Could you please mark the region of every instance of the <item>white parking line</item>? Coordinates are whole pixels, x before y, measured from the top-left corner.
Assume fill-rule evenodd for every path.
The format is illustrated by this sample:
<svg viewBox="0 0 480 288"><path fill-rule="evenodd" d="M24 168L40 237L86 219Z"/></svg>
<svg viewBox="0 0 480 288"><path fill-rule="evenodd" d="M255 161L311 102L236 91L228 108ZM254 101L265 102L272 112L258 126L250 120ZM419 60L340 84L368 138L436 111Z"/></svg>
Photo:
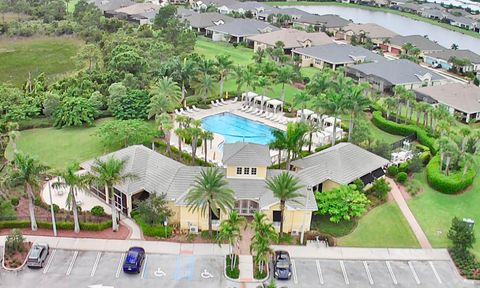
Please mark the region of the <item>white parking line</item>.
<svg viewBox="0 0 480 288"><path fill-rule="evenodd" d="M71 272L73 268L75 262L78 255L78 251L75 251L73 255L72 259L66 273L66 276L70 275Z"/></svg>
<svg viewBox="0 0 480 288"><path fill-rule="evenodd" d="M295 260L291 260L292 268L293 279L295 284L298 284L297 272L296 269Z"/></svg>
<svg viewBox="0 0 480 288"><path fill-rule="evenodd" d="M323 285L324 283L323 275L322 272L319 260L316 260L316 264L318 276L320 281L320 284Z"/></svg>
<svg viewBox="0 0 480 288"><path fill-rule="evenodd" d="M124 259L124 258L126 255L126 253L122 253L118 264L117 270L115 276L117 278L119 278L120 273Z"/></svg>
<svg viewBox="0 0 480 288"><path fill-rule="evenodd" d="M432 261L429 261L430 266L434 273L440 285L441 283L442 285L442 281L437 272Z"/></svg>
<svg viewBox="0 0 480 288"><path fill-rule="evenodd" d="M344 278L346 286L347 285L349 285L349 281L347 273L345 267L344 263L341 259L340 264Z"/></svg>
<svg viewBox="0 0 480 288"><path fill-rule="evenodd" d="M145 259L144 260L142 269L141 278L142 279L144 278L144 274L146 269L148 257L148 255L145 255Z"/></svg>
<svg viewBox="0 0 480 288"><path fill-rule="evenodd" d="M56 252L56 249L53 249L52 253L50 255L49 260L43 271L43 275L44 274L48 273L49 268L52 262Z"/></svg>
<svg viewBox="0 0 480 288"><path fill-rule="evenodd" d="M418 285L422 284L421 283L417 274L415 270L411 261L408 261L408 264L412 273L417 284Z"/></svg>
<svg viewBox="0 0 480 288"><path fill-rule="evenodd" d="M367 261L363 261L363 264L368 278L370 285L374 285L374 282L369 269L368 266Z"/></svg>
<svg viewBox="0 0 480 288"><path fill-rule="evenodd" d="M92 268L92 270L90 276L92 277L94 276L100 260L102 253L103 252L98 252L97 255L96 259Z"/></svg>
<svg viewBox="0 0 480 288"><path fill-rule="evenodd" d="M395 285L399 284L398 283L396 278L394 274L389 261L386 261L386 265L391 277L394 284Z"/></svg>

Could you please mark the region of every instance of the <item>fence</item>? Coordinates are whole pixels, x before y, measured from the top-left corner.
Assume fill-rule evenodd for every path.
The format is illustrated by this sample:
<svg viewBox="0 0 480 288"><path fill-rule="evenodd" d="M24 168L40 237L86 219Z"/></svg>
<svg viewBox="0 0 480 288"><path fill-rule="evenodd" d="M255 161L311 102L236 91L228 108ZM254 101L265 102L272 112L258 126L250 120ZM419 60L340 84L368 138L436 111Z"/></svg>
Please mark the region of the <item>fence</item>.
<svg viewBox="0 0 480 288"><path fill-rule="evenodd" d="M415 133L413 133L391 144L391 149L394 150L403 146L404 141L408 141L411 142L416 140L417 138Z"/></svg>

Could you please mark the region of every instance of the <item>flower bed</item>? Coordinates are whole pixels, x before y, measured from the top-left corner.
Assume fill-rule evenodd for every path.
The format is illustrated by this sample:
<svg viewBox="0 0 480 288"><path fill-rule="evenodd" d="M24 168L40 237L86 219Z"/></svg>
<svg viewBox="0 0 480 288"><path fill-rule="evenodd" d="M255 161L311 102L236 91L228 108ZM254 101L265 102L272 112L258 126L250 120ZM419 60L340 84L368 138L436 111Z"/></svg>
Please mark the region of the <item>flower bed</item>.
<svg viewBox="0 0 480 288"><path fill-rule="evenodd" d="M235 260L235 264L232 270L231 267L231 255L226 255L225 266L225 272L228 278L234 279L238 279L240 274L239 265L239 259L238 255L236 255L234 256Z"/></svg>
<svg viewBox="0 0 480 288"><path fill-rule="evenodd" d="M3 262L2 264L5 269L10 270L16 270L21 268L25 265L27 257L29 253L32 243L26 241L21 232L17 229L13 229L7 237L6 237L4 249Z"/></svg>
<svg viewBox="0 0 480 288"><path fill-rule="evenodd" d="M470 186L473 182L475 175L475 170L471 168L467 172L464 177L463 175L462 177L463 171L452 171L448 177L440 171L440 159L439 154L431 159L426 168L427 178L428 184L434 189L440 192L447 194L454 194L463 190Z"/></svg>
<svg viewBox="0 0 480 288"><path fill-rule="evenodd" d="M167 237L167 238L172 236L172 228L171 226L167 226L166 233L167 231L167 235L165 235L165 226L161 225L150 225L144 222L141 217L138 214L133 216L135 222L139 225L142 230L142 231L145 236L156 237L164 238Z"/></svg>
<svg viewBox="0 0 480 288"><path fill-rule="evenodd" d="M465 254L460 253L456 253L452 250L448 250L451 256L461 275L469 279L480 280L480 263L476 260L474 255L468 252Z"/></svg>

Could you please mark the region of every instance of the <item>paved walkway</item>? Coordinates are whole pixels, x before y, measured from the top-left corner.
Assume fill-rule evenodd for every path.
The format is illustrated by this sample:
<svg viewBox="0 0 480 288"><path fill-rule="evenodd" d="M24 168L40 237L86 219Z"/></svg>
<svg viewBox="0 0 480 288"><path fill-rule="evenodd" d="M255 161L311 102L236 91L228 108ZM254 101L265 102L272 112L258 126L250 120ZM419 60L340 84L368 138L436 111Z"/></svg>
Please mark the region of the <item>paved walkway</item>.
<svg viewBox="0 0 480 288"><path fill-rule="evenodd" d="M422 249L433 249L427 237L408 206L399 189L396 183L391 179L387 177L386 179L390 185L391 189L390 193L398 205L401 211L415 235Z"/></svg>
<svg viewBox="0 0 480 288"><path fill-rule="evenodd" d="M251 282L253 279L253 258L250 252L251 236L252 238L253 232L250 223L244 228L241 234L242 238L238 245L239 263L239 267L240 271L239 280L242 282Z"/></svg>
<svg viewBox="0 0 480 288"><path fill-rule="evenodd" d="M130 231L128 238L130 240L142 240L144 239L143 234L138 224L136 224L131 218L123 217L120 222L127 227Z"/></svg>

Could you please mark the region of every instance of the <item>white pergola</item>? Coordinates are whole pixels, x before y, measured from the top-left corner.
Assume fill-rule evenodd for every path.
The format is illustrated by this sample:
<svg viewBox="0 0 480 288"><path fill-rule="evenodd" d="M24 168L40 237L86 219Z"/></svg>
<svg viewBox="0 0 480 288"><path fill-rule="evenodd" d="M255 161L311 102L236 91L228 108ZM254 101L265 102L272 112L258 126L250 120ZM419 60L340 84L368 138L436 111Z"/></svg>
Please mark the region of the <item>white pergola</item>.
<svg viewBox="0 0 480 288"><path fill-rule="evenodd" d="M324 128L323 132L327 134L331 137L333 137L333 126L329 126L329 127ZM337 140L341 138L343 133L343 129L338 127L337 127L335 132Z"/></svg>
<svg viewBox="0 0 480 288"><path fill-rule="evenodd" d="M254 92L248 91L250 92L246 92L242 93L242 101L246 101L249 102L255 97L259 95Z"/></svg>
<svg viewBox="0 0 480 288"><path fill-rule="evenodd" d="M328 126L329 128L329 126L333 126L335 119L334 117L329 117L324 119L324 125ZM337 118L336 121L337 126L340 127L341 123L341 119Z"/></svg>
<svg viewBox="0 0 480 288"><path fill-rule="evenodd" d="M315 113L314 112L314 111L307 109L303 109L303 116L305 119L309 116ZM297 117L302 117L302 109L301 109L297 111Z"/></svg>
<svg viewBox="0 0 480 288"><path fill-rule="evenodd" d="M277 108L280 107L280 111L283 111L283 101L276 99L271 99L266 102L267 108L271 107L275 114L277 112Z"/></svg>
<svg viewBox="0 0 480 288"><path fill-rule="evenodd" d="M260 107L262 110L264 106L267 101L271 99L270 98L266 96L262 95L258 95L260 96L257 96L253 98L254 104L256 104L260 105Z"/></svg>

